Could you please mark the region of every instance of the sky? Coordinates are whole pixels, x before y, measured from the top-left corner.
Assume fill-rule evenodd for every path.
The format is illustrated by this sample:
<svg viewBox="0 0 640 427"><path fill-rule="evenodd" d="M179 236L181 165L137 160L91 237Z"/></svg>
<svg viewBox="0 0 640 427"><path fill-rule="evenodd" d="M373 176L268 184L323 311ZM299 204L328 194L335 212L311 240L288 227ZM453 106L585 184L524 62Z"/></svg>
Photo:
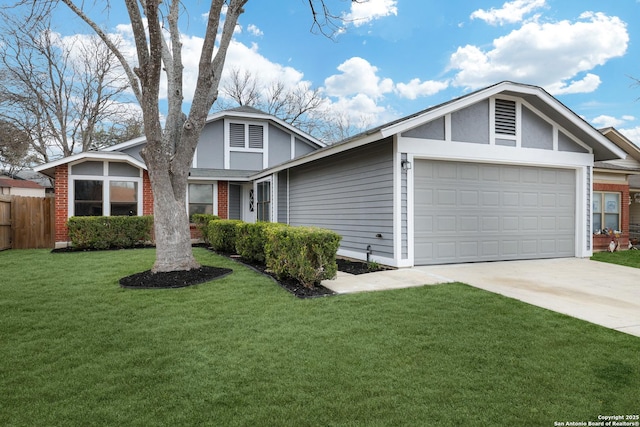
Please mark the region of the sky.
<svg viewBox="0 0 640 427"><path fill-rule="evenodd" d="M370 0L357 3L346 0L325 0L331 11L342 19L331 38L313 30L308 0L249 0L240 19L226 60L226 69L249 70L266 84L277 79L287 85L319 88L330 111L349 116L355 122L371 127L385 123L505 80L540 86L596 128L613 126L640 146L640 89L633 77L640 79L640 23L634 18L640 10L640 0L512 0ZM187 7L182 16L183 44L187 101L192 92L208 2L203 0L184 0ZM130 42L126 14L112 1L112 9L101 13L101 23L112 33ZM57 30L65 36L90 32L80 23L69 19L60 13Z"/></svg>

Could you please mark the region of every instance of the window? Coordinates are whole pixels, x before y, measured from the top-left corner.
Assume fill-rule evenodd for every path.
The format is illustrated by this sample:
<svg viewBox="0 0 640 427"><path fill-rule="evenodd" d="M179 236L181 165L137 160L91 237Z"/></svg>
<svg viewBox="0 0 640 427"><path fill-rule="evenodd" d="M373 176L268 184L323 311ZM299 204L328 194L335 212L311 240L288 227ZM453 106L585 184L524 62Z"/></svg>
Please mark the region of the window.
<svg viewBox="0 0 640 427"><path fill-rule="evenodd" d="M99 180L74 180L74 216L103 216L103 181Z"/></svg>
<svg viewBox="0 0 640 427"><path fill-rule="evenodd" d="M264 126L257 124L229 123L229 146L232 148L239 148L257 150L262 150L264 147Z"/></svg>
<svg viewBox="0 0 640 427"><path fill-rule="evenodd" d="M137 183L129 181L110 181L110 212L112 216L132 216L137 215Z"/></svg>
<svg viewBox="0 0 640 427"><path fill-rule="evenodd" d="M260 221L264 221L269 222L270 220L271 197L270 181L262 181L257 184L257 202L256 200L257 220Z"/></svg>
<svg viewBox="0 0 640 427"><path fill-rule="evenodd" d="M193 214L213 214L214 210L213 209L213 184L189 184L189 217L191 218Z"/></svg>
<svg viewBox="0 0 640 427"><path fill-rule="evenodd" d="M593 192L593 204L592 209L593 221L592 223L593 231L597 233L597 232L605 229L610 230L620 230L620 193L597 192Z"/></svg>
<svg viewBox="0 0 640 427"><path fill-rule="evenodd" d="M141 170L137 167L128 163L121 162L101 161L91 160L70 165L69 184L69 216L118 216L139 215L142 209L140 191L142 184Z"/></svg>

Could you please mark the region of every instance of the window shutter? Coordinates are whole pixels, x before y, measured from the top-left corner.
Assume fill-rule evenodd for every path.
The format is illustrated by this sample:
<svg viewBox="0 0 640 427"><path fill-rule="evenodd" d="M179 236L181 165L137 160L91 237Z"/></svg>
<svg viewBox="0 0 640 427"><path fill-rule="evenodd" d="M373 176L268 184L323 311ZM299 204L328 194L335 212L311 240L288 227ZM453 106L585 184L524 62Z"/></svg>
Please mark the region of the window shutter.
<svg viewBox="0 0 640 427"><path fill-rule="evenodd" d="M259 125L249 125L249 148L259 149L263 149L263 126Z"/></svg>
<svg viewBox="0 0 640 427"><path fill-rule="evenodd" d="M245 147L245 132L243 124L234 123L230 123L230 136L229 134L230 142L230 147L243 148Z"/></svg>
<svg viewBox="0 0 640 427"><path fill-rule="evenodd" d="M516 105L515 101L496 99L495 104L495 131L497 134L508 135L516 135Z"/></svg>

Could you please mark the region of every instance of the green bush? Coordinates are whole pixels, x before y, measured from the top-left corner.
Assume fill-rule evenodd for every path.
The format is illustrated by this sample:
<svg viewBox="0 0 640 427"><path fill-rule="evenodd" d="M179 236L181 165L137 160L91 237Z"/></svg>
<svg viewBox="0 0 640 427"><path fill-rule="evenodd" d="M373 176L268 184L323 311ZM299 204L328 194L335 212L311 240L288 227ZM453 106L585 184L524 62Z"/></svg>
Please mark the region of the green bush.
<svg viewBox="0 0 640 427"><path fill-rule="evenodd" d="M247 223L244 222L237 225L236 247L237 253L247 260L265 264L266 259L265 254L265 247L267 240L266 230L275 227L286 227L286 224L265 222Z"/></svg>
<svg viewBox="0 0 640 427"><path fill-rule="evenodd" d="M236 245L237 225L243 222L240 220L236 220L221 219L209 222L207 234L211 246L213 250L224 253L236 253Z"/></svg>
<svg viewBox="0 0 640 427"><path fill-rule="evenodd" d="M267 237L267 242L265 246L266 260L267 267L271 270L281 279L288 276L298 280L306 287L312 287L323 280L335 278L337 272L336 255L341 238L337 233L329 230L312 227L274 227L265 229Z"/></svg>
<svg viewBox="0 0 640 427"><path fill-rule="evenodd" d="M202 238L205 243L209 244L210 242L208 235L208 226L210 221L217 220L221 219L216 215L210 214L193 214L191 217L191 222L194 223L199 230Z"/></svg>
<svg viewBox="0 0 640 427"><path fill-rule="evenodd" d="M106 217L102 216L96 217L84 216L82 217L71 217L67 222L67 226L72 245L80 249L97 249L120 248L132 247L141 242L150 240L153 224L153 216L118 216Z"/></svg>

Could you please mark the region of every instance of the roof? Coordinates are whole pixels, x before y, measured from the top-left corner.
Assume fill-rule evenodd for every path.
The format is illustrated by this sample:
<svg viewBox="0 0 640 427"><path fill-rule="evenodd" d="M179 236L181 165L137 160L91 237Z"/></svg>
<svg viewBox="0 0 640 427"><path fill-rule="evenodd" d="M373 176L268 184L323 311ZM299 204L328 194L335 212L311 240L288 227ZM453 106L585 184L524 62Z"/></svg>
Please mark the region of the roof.
<svg viewBox="0 0 640 427"><path fill-rule="evenodd" d="M0 178L0 187L18 188L39 189L44 189L44 187L32 181L15 179L9 178Z"/></svg>
<svg viewBox="0 0 640 427"><path fill-rule="evenodd" d="M58 166L81 160L91 160L102 161L107 160L122 161L130 164L136 167L146 170L147 168L144 163L125 153L117 152L91 151L87 151L67 157L61 158L45 164L34 167L34 171L39 172L53 178L55 174L55 168Z"/></svg>
<svg viewBox="0 0 640 427"><path fill-rule="evenodd" d="M626 152L630 157L637 161L640 161L640 147L639 147L625 136L619 131L613 127L606 127L608 128L599 129L599 132L605 136L611 141Z"/></svg>
<svg viewBox="0 0 640 427"><path fill-rule="evenodd" d="M551 119L562 126L565 130L587 143L593 150L594 160L600 161L626 158L626 153L582 118L540 87L508 81L504 81L488 87L451 100L379 126L348 138L340 142L313 152L256 174L252 178L256 179L281 170L387 138L436 119L445 115L464 108L483 100L499 94L521 98Z"/></svg>
<svg viewBox="0 0 640 427"><path fill-rule="evenodd" d="M225 180L246 181L250 181L250 177L256 173L256 171L242 170L213 169L204 168L191 168L188 176L191 178L207 180Z"/></svg>
<svg viewBox="0 0 640 427"><path fill-rule="evenodd" d="M301 136L319 147L325 147L327 144L304 132L290 124L282 120L271 114L262 111L253 107L247 106L238 107L213 113L208 116L205 123L209 123L225 117L231 117L258 120L265 120L273 122L279 126ZM142 136L128 141L105 148L103 151L117 151L129 148L146 142L146 137Z"/></svg>

